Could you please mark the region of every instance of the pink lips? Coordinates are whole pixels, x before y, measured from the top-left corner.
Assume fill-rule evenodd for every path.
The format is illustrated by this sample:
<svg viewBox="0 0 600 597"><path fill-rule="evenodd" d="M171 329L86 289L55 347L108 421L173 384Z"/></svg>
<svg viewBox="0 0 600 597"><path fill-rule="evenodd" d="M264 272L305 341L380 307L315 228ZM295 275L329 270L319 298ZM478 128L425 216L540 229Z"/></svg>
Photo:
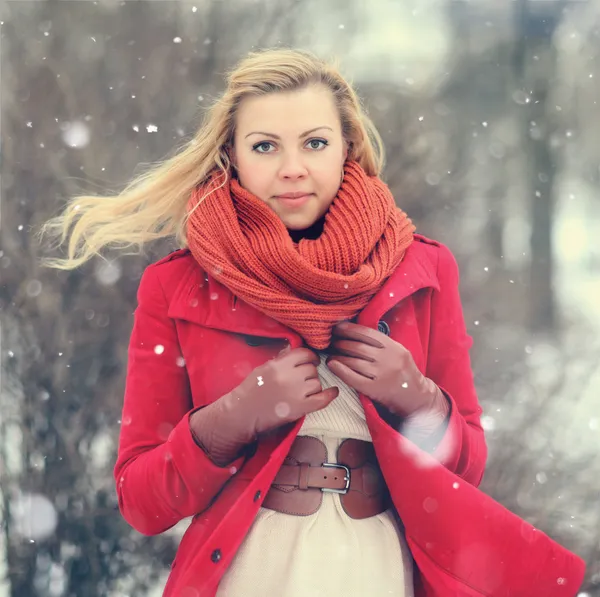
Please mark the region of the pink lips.
<svg viewBox="0 0 600 597"><path fill-rule="evenodd" d="M297 192L291 192L276 196L276 198L279 202L288 207L299 207L305 204L309 200L313 193Z"/></svg>

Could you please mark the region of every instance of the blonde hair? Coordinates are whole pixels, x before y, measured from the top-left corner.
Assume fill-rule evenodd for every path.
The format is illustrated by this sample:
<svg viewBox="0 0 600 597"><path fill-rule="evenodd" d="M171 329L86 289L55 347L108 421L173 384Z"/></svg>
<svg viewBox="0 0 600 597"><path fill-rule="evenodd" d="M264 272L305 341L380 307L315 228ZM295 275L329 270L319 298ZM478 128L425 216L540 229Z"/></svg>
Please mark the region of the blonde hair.
<svg viewBox="0 0 600 597"><path fill-rule="evenodd" d="M369 175L379 176L383 168L385 156L382 140L374 124L365 112L357 95L348 81L341 75L337 64L327 62L306 51L278 48L251 52L228 73L226 90L207 112L197 133L176 155L156 165L132 181L116 196L76 196L69 200L63 212L44 223L38 233L41 239L46 233L57 239L59 248L68 238L67 257L63 259L47 258L41 261L44 266L65 270L72 270L82 265L105 248L128 250L128 254L139 254L145 243L174 235L179 246L186 247L187 202L193 189L219 171L223 173L223 185L228 181L231 165L227 149L233 144L237 108L245 97L297 90L313 84L322 84L332 91L340 116L343 136L348 143L348 159L357 161Z"/></svg>

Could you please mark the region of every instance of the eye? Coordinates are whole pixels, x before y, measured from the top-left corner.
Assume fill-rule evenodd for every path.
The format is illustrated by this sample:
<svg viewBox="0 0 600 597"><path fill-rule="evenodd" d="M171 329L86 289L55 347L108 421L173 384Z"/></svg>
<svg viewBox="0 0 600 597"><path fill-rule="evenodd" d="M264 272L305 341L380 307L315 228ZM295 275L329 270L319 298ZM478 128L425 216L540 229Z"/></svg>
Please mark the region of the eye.
<svg viewBox="0 0 600 597"><path fill-rule="evenodd" d="M312 139L307 142L312 150L320 150L324 148L324 147L328 145L328 141L324 139ZM322 143L322 146L317 145Z"/></svg>
<svg viewBox="0 0 600 597"><path fill-rule="evenodd" d="M268 148L273 146L273 144L269 142L261 142L253 146L253 151L257 152L258 153L269 153ZM261 150L260 148L264 149L266 146L267 150Z"/></svg>

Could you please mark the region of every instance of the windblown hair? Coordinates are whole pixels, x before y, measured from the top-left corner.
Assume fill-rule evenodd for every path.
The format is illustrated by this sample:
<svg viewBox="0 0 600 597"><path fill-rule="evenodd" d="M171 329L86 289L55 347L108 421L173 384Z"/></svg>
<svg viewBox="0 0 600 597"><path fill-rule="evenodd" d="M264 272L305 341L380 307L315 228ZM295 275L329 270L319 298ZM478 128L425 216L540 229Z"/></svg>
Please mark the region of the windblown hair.
<svg viewBox="0 0 600 597"><path fill-rule="evenodd" d="M193 138L172 157L165 160L131 181L120 194L110 196L87 195L71 197L61 214L50 219L42 225L38 233L41 239L45 234L56 239L58 248L68 241L66 258L47 258L42 261L45 266L65 270L75 269L106 248L121 250L137 255L148 241L174 236L179 246L186 247L187 202L193 189L204 183L217 172L222 171L223 185L228 183L231 167L228 150L233 142L238 107L245 97L298 90L311 85L324 85L332 92L339 112L343 135L349 146L348 159L357 161L369 175L381 175L385 158L382 140L372 121L365 112L357 95L351 85L341 74L337 65L323 60L306 51L278 48L251 52L228 73L225 91L206 113L199 129Z"/></svg>

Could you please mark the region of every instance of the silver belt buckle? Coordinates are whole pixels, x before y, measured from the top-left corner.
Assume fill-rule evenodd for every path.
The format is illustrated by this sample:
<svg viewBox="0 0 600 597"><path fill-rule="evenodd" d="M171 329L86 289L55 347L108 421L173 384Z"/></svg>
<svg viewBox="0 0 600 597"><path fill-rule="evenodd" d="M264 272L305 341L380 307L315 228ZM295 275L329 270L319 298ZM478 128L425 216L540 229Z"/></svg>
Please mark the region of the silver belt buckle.
<svg viewBox="0 0 600 597"><path fill-rule="evenodd" d="M350 468L344 465L339 464L335 463L323 463L322 465L323 467L343 469L345 475L344 479L345 483L345 487L341 489L321 488L321 492L327 492L340 494L344 495L348 493L350 485L350 479L351 473Z"/></svg>

